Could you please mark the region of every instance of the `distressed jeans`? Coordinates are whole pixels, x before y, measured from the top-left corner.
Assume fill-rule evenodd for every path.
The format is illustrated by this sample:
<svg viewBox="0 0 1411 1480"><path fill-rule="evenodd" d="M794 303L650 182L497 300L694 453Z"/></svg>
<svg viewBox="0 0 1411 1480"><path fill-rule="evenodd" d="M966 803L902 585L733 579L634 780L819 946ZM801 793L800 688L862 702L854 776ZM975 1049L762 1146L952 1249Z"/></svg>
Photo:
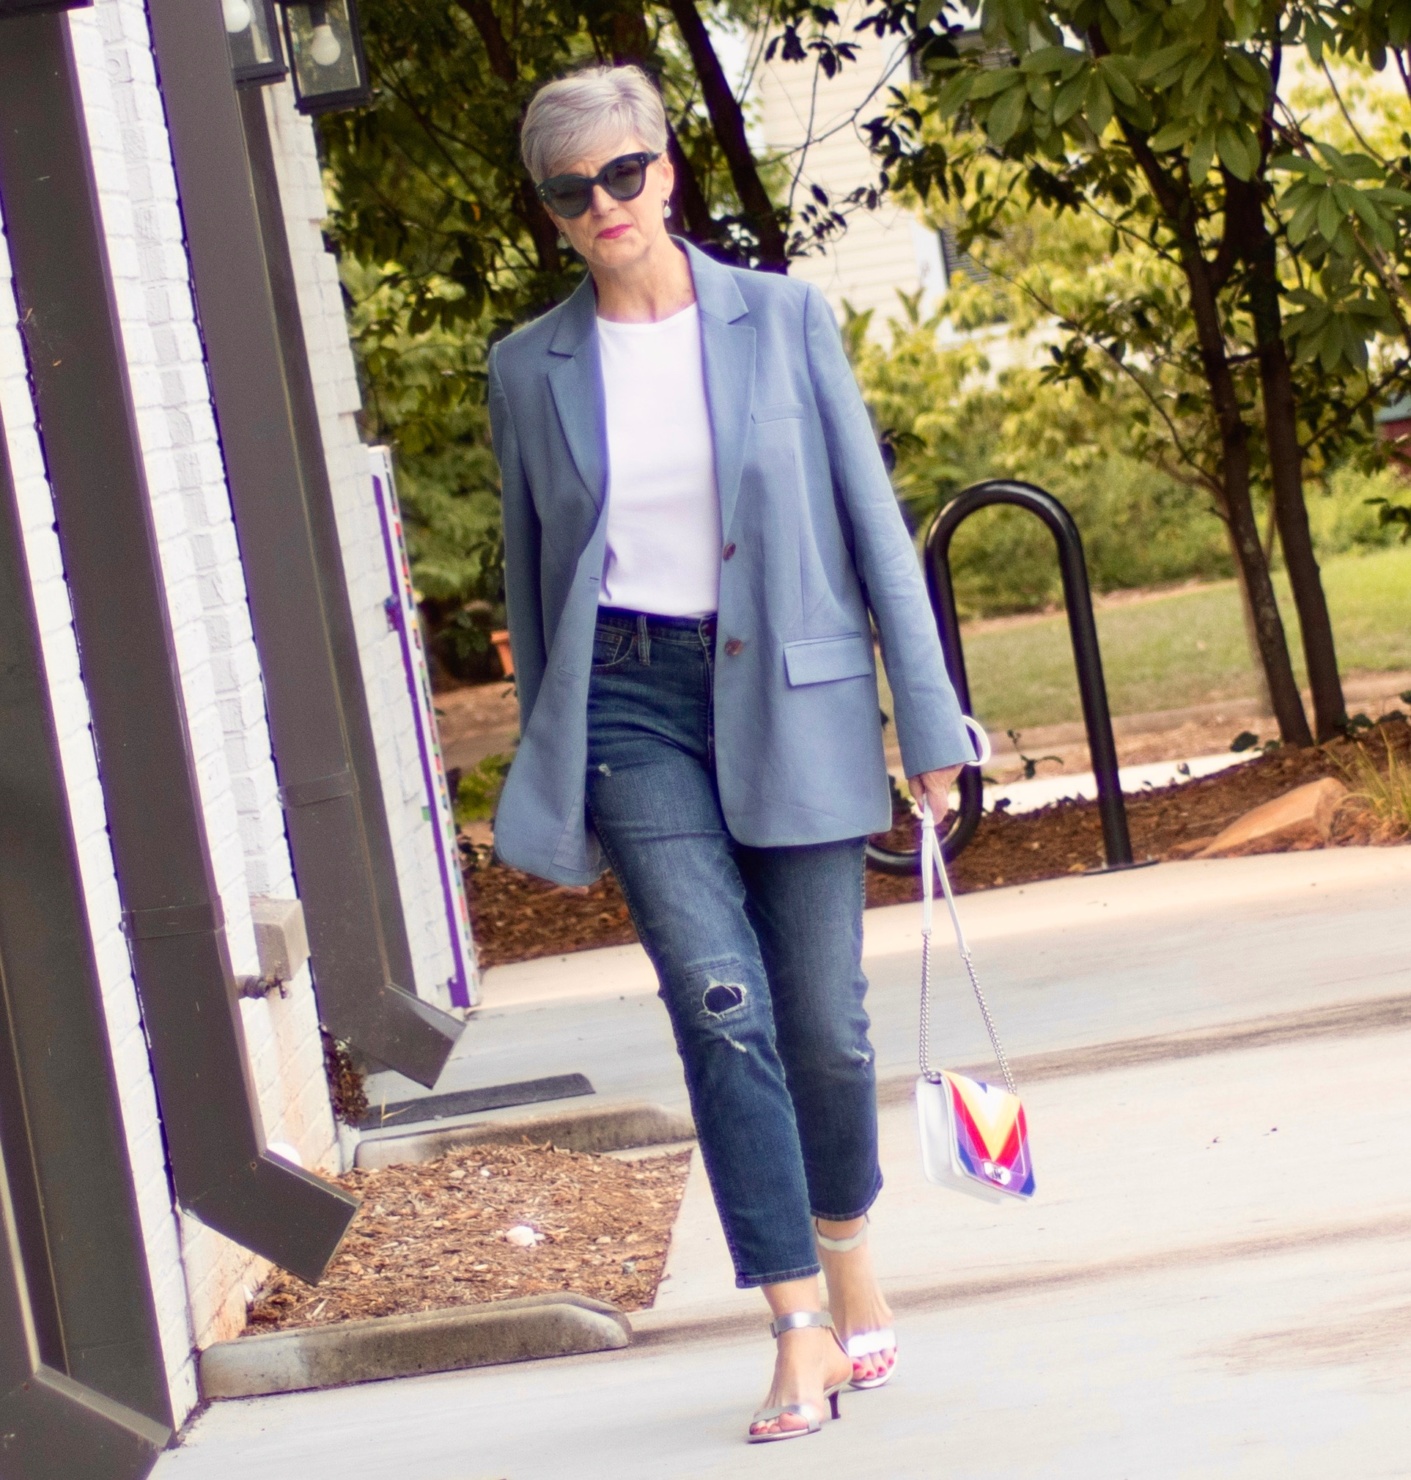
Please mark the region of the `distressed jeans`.
<svg viewBox="0 0 1411 1480"><path fill-rule="evenodd" d="M724 822L714 775L712 703L715 619L666 618L604 608L599 614L589 695L587 796L591 819L657 974L681 1057L703 1157L740 1287L804 1278L819 1270L810 1215L844 1221L866 1213L882 1186L877 1153L875 1078L862 970L863 839L794 847L752 848L734 842Z"/></svg>

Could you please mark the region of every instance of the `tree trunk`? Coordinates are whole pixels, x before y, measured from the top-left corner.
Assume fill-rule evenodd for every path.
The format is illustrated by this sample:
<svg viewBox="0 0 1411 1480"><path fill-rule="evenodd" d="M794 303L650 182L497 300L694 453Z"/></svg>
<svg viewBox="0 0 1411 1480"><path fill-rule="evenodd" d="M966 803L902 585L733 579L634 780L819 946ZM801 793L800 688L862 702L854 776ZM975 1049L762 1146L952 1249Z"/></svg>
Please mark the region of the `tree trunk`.
<svg viewBox="0 0 1411 1480"><path fill-rule="evenodd" d="M642 6L626 0L609 8L606 16L608 37L614 65L638 65L650 73L655 71L651 54L650 36Z"/></svg>
<svg viewBox="0 0 1411 1480"><path fill-rule="evenodd" d="M746 136L743 113L731 89L701 15L693 0L669 0L670 9L693 62L714 131L724 155L747 222L753 229L759 242L761 267L778 272L786 272L788 264L786 238L777 213L765 187Z"/></svg>
<svg viewBox="0 0 1411 1480"><path fill-rule="evenodd" d="M1216 290L1194 223L1192 201L1155 157L1144 135L1124 122L1122 128L1166 221L1176 235L1189 292L1205 376L1215 410L1221 445L1221 484L1232 545L1249 600L1272 706L1283 744L1311 746L1312 737L1291 663L1286 635L1260 537L1251 497L1248 436L1226 350Z"/></svg>
<svg viewBox="0 0 1411 1480"><path fill-rule="evenodd" d="M1205 373L1216 412L1221 443L1222 482L1229 530L1251 607L1270 698L1283 743L1296 746L1310 746L1312 738L1291 662L1286 635L1262 545L1251 499L1248 429L1239 411L1237 392L1226 355L1215 294L1210 284L1205 260L1197 246L1186 246L1182 253Z"/></svg>
<svg viewBox="0 0 1411 1480"><path fill-rule="evenodd" d="M702 246L714 243L718 236L717 224L713 218L690 159L686 155L673 128L668 131L668 154L675 170L676 188L673 193L671 227Z"/></svg>
<svg viewBox="0 0 1411 1480"><path fill-rule="evenodd" d="M1267 445L1271 470L1274 512L1299 621L1313 705L1316 736L1321 742L1343 732L1347 721L1331 621L1313 547L1302 480L1303 452L1299 441L1291 370L1282 331L1275 241L1269 233L1256 196L1250 226L1254 249L1247 258L1251 270L1250 303L1255 330Z"/></svg>
<svg viewBox="0 0 1411 1480"><path fill-rule="evenodd" d="M563 256L558 243L558 232L532 185L522 178L515 190L515 212L523 222L533 241L538 265L542 272L556 275L563 271ZM471 20L481 38L491 70L505 84L514 84L518 79L518 66L497 14L488 0L457 0L462 9Z"/></svg>

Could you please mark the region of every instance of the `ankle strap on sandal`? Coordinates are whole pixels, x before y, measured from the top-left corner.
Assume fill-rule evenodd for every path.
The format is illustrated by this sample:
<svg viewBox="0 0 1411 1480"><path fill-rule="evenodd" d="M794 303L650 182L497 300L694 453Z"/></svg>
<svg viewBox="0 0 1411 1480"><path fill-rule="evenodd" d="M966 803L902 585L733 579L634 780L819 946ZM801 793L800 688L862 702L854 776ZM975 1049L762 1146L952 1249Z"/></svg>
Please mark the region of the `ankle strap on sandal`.
<svg viewBox="0 0 1411 1480"><path fill-rule="evenodd" d="M824 1235L818 1227L818 1219L814 1220L815 1237L819 1247L829 1252L838 1253L850 1252L861 1246L867 1239L869 1220L865 1214L862 1227L854 1234L845 1238L837 1239Z"/></svg>
<svg viewBox="0 0 1411 1480"><path fill-rule="evenodd" d="M771 1321L769 1328L772 1336L777 1339L785 1332L793 1329L812 1328L832 1329L834 1325L831 1315L825 1311L795 1311L780 1316Z"/></svg>

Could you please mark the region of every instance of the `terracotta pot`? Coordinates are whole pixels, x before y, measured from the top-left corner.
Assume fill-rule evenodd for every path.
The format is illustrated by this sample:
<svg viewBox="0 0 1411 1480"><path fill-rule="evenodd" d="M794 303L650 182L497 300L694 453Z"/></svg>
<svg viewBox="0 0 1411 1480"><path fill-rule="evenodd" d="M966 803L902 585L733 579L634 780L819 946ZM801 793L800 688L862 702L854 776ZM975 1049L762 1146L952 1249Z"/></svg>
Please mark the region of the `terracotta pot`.
<svg viewBox="0 0 1411 1480"><path fill-rule="evenodd" d="M506 679L512 678L514 673L513 660L508 629L491 632L491 640L494 645L502 667L503 674Z"/></svg>

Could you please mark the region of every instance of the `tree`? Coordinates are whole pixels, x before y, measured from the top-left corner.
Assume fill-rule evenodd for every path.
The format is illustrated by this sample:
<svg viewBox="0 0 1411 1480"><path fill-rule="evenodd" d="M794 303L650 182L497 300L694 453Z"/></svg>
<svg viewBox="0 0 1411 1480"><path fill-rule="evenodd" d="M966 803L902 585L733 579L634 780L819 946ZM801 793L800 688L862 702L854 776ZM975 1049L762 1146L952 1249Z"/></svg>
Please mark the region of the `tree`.
<svg viewBox="0 0 1411 1480"><path fill-rule="evenodd" d="M1173 343L1186 325L1206 397L1214 450L1212 489L1227 524L1281 735L1290 744L1311 740L1255 515L1255 482L1262 462L1271 489L1275 519L1297 606L1320 739L1346 725L1332 631L1312 543L1303 488L1304 464L1315 448L1370 413L1372 390L1347 381L1342 360L1293 359L1283 303L1301 284L1270 171L1286 147L1280 75L1291 22L1286 7L1257 0L1196 0L1174 7L1151 0L985 0L977 6L980 45L956 44L960 28L937 28L940 7L928 0L917 16L918 53L931 79L922 107L904 98L874 133L888 163L923 194L938 186L967 207L967 237L999 231L1016 198L1049 211L1087 213L1106 224L1114 240L1137 242L1180 274L1185 302L1155 291L1137 291L1084 323L1072 323L1059 366L1080 377L1092 350L1138 367L1154 338ZM948 142L927 129L927 115L973 126Z"/></svg>

